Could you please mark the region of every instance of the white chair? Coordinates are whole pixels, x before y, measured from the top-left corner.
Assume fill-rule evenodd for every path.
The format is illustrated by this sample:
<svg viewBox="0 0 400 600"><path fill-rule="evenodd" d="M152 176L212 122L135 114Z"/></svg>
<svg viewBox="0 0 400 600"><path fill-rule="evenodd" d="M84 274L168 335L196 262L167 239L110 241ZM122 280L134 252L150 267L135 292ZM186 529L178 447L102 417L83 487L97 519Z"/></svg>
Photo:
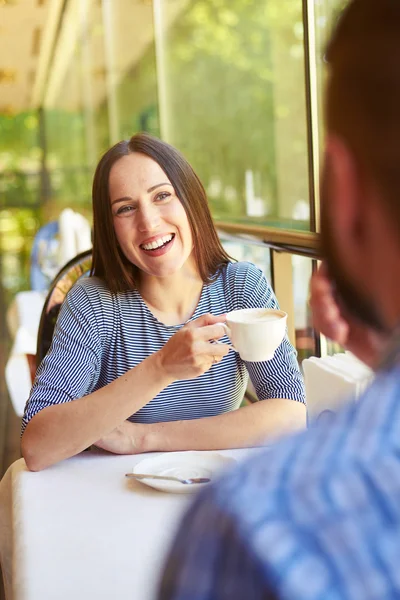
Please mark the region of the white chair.
<svg viewBox="0 0 400 600"><path fill-rule="evenodd" d="M5 368L5 379L9 395L14 411L18 417L23 415L25 404L28 398L32 383L32 371L29 356L35 357L39 323L45 299L45 293L36 291L24 291L16 295L7 312L7 324L13 343Z"/></svg>
<svg viewBox="0 0 400 600"><path fill-rule="evenodd" d="M76 256L81 253L91 249L92 245L91 236L91 228L89 223L85 217L69 208L62 211L59 217L59 264L60 268Z"/></svg>

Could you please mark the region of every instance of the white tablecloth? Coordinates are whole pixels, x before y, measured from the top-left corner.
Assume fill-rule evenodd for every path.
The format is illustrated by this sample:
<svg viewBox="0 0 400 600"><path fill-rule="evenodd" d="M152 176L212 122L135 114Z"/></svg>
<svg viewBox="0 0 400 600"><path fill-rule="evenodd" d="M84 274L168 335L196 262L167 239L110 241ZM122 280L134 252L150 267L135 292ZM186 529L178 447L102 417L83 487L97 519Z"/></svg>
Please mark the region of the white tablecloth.
<svg viewBox="0 0 400 600"><path fill-rule="evenodd" d="M170 494L151 489L139 482L125 478L124 474L146 456L117 456L99 452L84 453L38 473L29 473L22 459L12 465L0 484L0 556L9 591L8 600L106 600L114 599L154 600L156 596L162 566L178 524L193 495ZM233 450L221 452L239 459L248 454L251 450ZM13 595L10 595L12 574Z"/></svg>

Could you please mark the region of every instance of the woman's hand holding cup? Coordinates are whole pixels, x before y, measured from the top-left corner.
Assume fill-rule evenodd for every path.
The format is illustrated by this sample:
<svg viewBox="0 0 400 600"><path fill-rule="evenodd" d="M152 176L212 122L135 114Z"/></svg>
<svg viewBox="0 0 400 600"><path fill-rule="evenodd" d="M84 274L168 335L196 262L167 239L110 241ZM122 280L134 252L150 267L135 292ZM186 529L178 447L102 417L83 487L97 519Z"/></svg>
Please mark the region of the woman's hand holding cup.
<svg viewBox="0 0 400 600"><path fill-rule="evenodd" d="M206 314L192 321L186 325L171 338L159 352L162 369L175 380L194 379L209 370L212 365L219 362L229 353L230 347L226 344L215 342L226 334L223 323L225 315L214 316L210 314Z"/></svg>

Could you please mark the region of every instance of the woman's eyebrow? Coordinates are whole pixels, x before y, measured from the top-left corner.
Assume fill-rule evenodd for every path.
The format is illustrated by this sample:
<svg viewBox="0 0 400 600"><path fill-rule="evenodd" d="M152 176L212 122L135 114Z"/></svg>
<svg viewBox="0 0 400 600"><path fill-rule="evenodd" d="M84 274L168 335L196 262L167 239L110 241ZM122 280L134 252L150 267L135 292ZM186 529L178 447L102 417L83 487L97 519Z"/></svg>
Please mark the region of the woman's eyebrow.
<svg viewBox="0 0 400 600"><path fill-rule="evenodd" d="M157 188L166 185L168 185L172 187L172 184L168 182L165 182L154 185L147 190L147 193L151 193L153 191Z"/></svg>
<svg viewBox="0 0 400 600"><path fill-rule="evenodd" d="M164 183L158 183L151 187L147 190L147 193L150 193L159 187L166 185L173 187L171 183L167 182L162 182ZM125 196L123 197L122 197L112 201L111 205L113 205L120 202L128 201L132 201L134 199L133 198L129 196Z"/></svg>

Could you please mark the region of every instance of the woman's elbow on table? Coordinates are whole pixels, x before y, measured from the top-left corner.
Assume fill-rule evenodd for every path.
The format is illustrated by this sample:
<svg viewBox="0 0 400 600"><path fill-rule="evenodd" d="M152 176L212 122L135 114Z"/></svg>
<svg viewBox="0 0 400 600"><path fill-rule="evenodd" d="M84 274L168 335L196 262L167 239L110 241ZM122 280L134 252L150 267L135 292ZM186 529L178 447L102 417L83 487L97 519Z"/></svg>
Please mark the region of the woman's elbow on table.
<svg viewBox="0 0 400 600"><path fill-rule="evenodd" d="M21 440L21 453L29 470L35 472L44 470L52 465L78 453L79 452L63 452L58 449L50 451L46 449L46 444L39 441L37 434L31 435L29 431L25 430Z"/></svg>
<svg viewBox="0 0 400 600"><path fill-rule="evenodd" d="M63 422L62 415L54 411L54 407L49 407L34 415L27 425L21 439L21 452L27 467L31 471L40 471L62 460L70 457L85 449L86 445L79 440L75 440L69 428Z"/></svg>
<svg viewBox="0 0 400 600"><path fill-rule="evenodd" d="M54 423L51 422L51 415L48 415L48 407L34 414L30 414L24 430L22 434L20 445L22 457L24 458L27 468L31 471L41 471L58 460L54 456L52 461L48 455L51 453L46 449L50 447L48 438L50 432L55 431Z"/></svg>
<svg viewBox="0 0 400 600"><path fill-rule="evenodd" d="M259 410L263 413L260 418L264 417L265 427L270 433L272 438L278 438L284 435L291 435L306 429L307 423L307 414L306 405L302 402L291 399L287 399L273 398L275 399L264 400L254 405L259 407Z"/></svg>
<svg viewBox="0 0 400 600"><path fill-rule="evenodd" d="M305 403L299 401L293 400L289 400L288 421L288 430L294 432L305 429L307 426L307 408Z"/></svg>
<svg viewBox="0 0 400 600"><path fill-rule="evenodd" d="M21 442L21 450L22 456L29 471L36 472L43 470L47 465L41 463L34 454L31 454L30 452L23 448L23 442Z"/></svg>
<svg viewBox="0 0 400 600"><path fill-rule="evenodd" d="M31 471L40 471L44 469L48 466L50 466L51 462L45 459L44 453L40 451L40 449L34 440L34 436L30 435L29 431L25 430L22 437L21 442L21 454L25 461L27 468Z"/></svg>

